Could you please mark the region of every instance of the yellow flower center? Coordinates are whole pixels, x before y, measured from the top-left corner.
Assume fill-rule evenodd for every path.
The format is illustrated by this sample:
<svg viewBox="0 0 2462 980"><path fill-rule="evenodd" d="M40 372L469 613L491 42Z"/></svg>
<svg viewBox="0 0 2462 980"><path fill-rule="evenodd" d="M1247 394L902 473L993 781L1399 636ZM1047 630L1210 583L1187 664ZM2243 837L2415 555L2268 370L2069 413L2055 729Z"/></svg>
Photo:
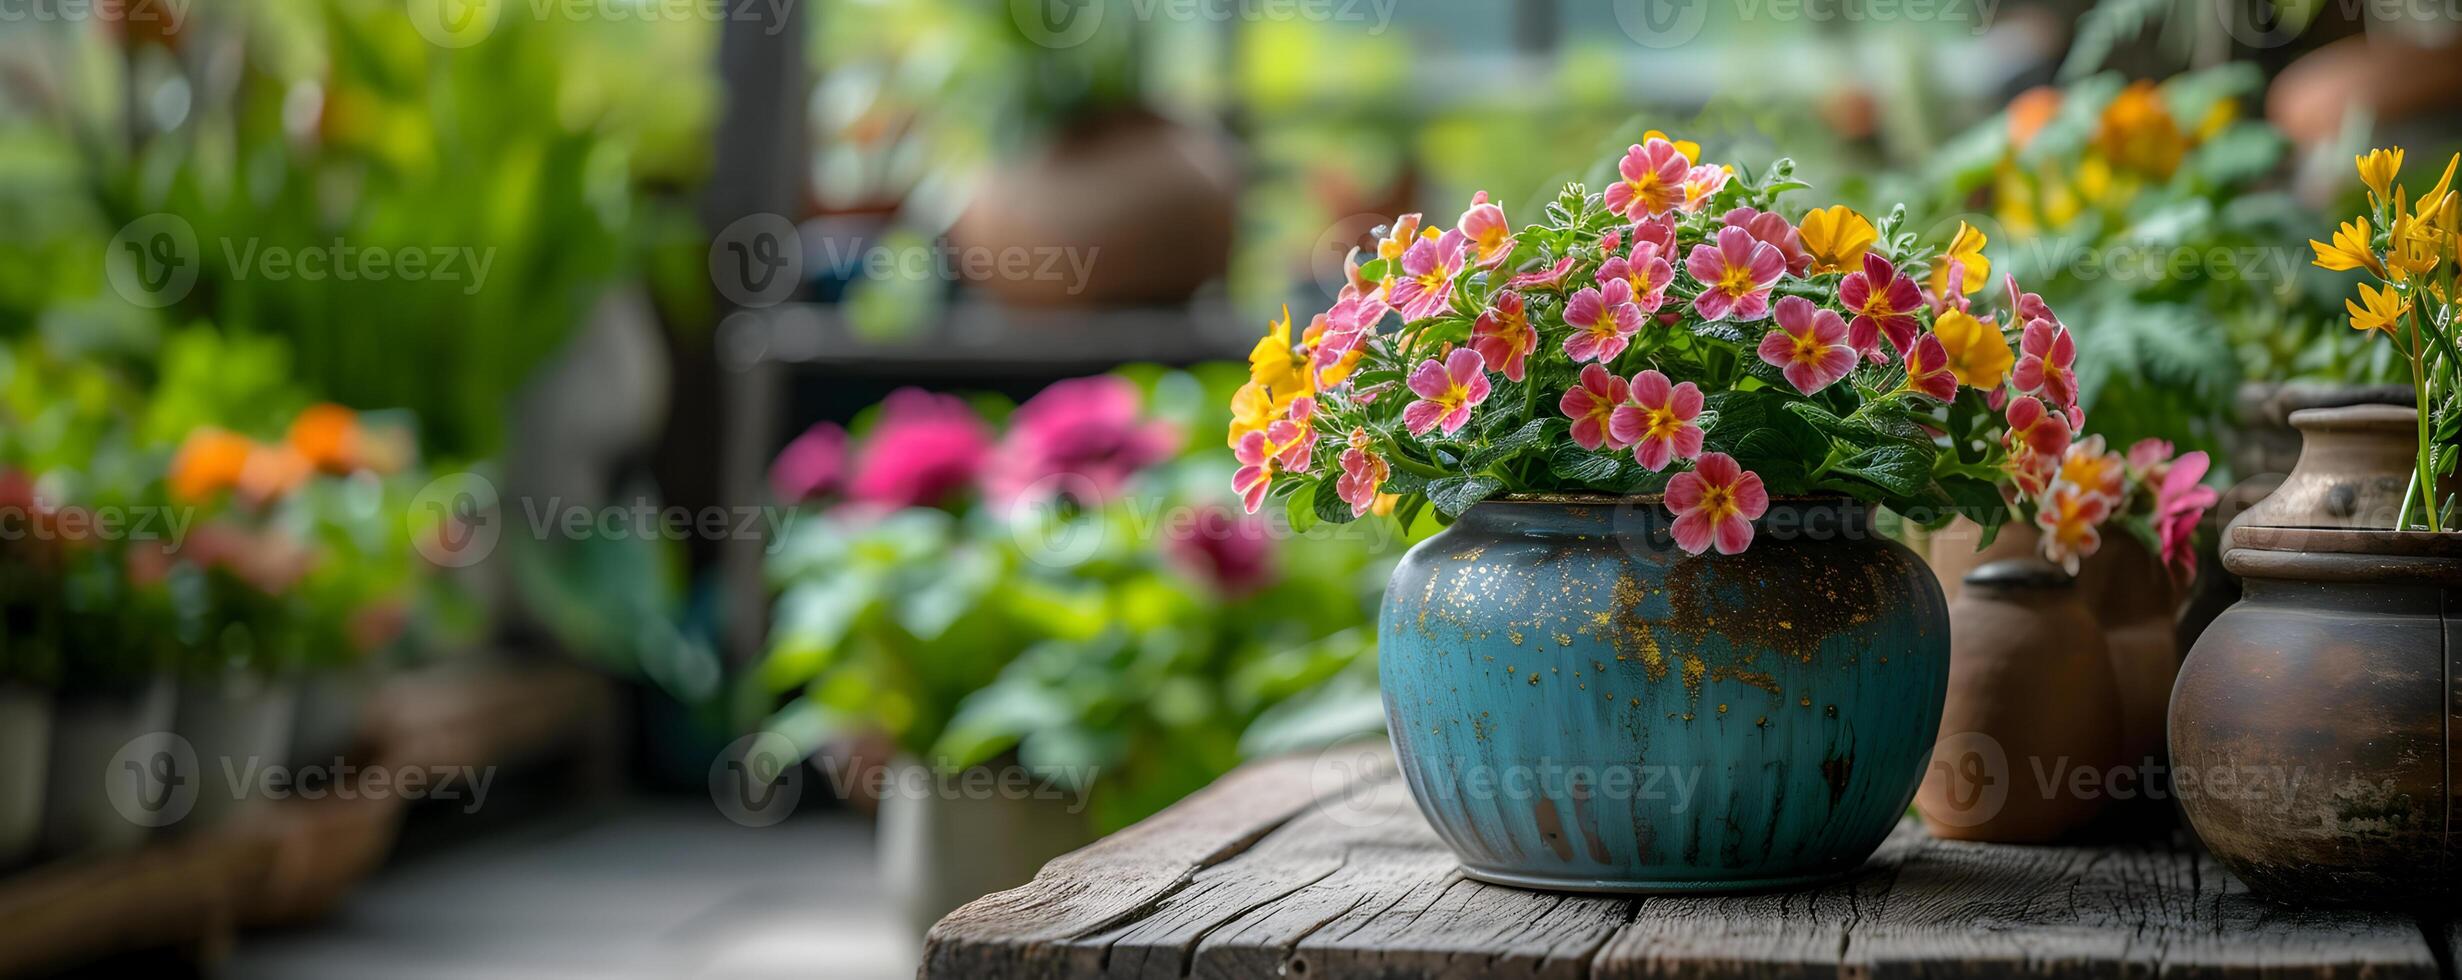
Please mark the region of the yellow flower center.
<svg viewBox="0 0 2462 980"><path fill-rule="evenodd" d="M1822 357L1825 347L1815 335L1808 333L1794 337L1793 345L1793 357L1796 361L1809 363L1816 362Z"/></svg>
<svg viewBox="0 0 2462 980"><path fill-rule="evenodd" d="M1705 488L1701 502L1700 509L1714 522L1722 522L1729 516L1740 512L1733 490L1728 486L1716 485Z"/></svg>
<svg viewBox="0 0 2462 980"><path fill-rule="evenodd" d="M1722 271L1714 288L1730 296L1741 297L1754 291L1758 286L1749 268L1744 266L1728 266Z"/></svg>
<svg viewBox="0 0 2462 980"><path fill-rule="evenodd" d="M1675 414L1672 410L1664 408L1647 409L1645 434L1645 438L1672 438L1682 427L1684 423Z"/></svg>

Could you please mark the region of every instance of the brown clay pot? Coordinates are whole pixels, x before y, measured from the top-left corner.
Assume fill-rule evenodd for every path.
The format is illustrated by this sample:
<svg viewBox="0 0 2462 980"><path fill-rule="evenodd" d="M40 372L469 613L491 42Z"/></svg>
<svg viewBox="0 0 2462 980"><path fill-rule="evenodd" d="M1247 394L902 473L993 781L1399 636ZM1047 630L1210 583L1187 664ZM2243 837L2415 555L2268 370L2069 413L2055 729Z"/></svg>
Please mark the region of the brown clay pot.
<svg viewBox="0 0 2462 980"><path fill-rule="evenodd" d="M2239 388L2234 402L2239 424L2226 432L2227 457L2233 471L2242 479L2284 475L2294 467L2302 452L2302 436L2290 421L2293 414L2304 410L2378 404L2410 406L2414 397L2409 385L2326 385L2298 382L2247 382Z"/></svg>
<svg viewBox="0 0 2462 980"><path fill-rule="evenodd" d="M1947 702L1935 751L1915 801L1929 830L1940 838L2011 843L2051 842L2074 835L2097 822L2114 794L2114 773L2122 768L2122 710L2118 684L2101 631L2070 577L2039 559L2014 559L1989 563L1967 574L1961 596L1950 604L1952 654Z"/></svg>
<svg viewBox="0 0 2462 980"><path fill-rule="evenodd" d="M2333 408L2307 409L2291 413L2290 422L2301 433L2303 447L2295 467L2269 495L2235 517L2222 533L2225 553L2235 547L2235 532L2246 527L2393 528L2415 464L2416 410L2402 405L2372 404Z"/></svg>
<svg viewBox="0 0 2462 980"><path fill-rule="evenodd" d="M1178 304L1228 270L1236 214L1237 162L1225 141L1217 134L1140 110L1101 117L1065 129L1040 151L994 171L949 233L956 246L997 259L1019 253L1031 259L1024 274L1001 273L968 279L969 284L1012 306L1055 308Z"/></svg>
<svg viewBox="0 0 2462 980"><path fill-rule="evenodd" d="M2462 748L2462 619L2462 534L2241 525L2223 563L2246 583L2246 596L2215 620L2189 653L2173 696L2169 735L2182 809L2210 851L2261 895L2301 903L2410 905L2453 902L2458 894L2456 843L2448 831L2462 800L2456 769Z"/></svg>

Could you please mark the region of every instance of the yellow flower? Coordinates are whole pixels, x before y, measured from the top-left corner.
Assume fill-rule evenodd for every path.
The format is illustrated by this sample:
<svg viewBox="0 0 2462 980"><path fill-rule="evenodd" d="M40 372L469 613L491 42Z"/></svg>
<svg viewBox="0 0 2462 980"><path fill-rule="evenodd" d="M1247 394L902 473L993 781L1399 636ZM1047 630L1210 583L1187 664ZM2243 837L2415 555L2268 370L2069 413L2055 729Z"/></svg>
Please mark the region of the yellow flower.
<svg viewBox="0 0 2462 980"><path fill-rule="evenodd" d="M1980 290L1988 280L1990 263L1982 251L1989 241L1984 233L1962 221L1946 252L1934 262L1929 283L1932 293L1937 296L1947 294L1949 269L1953 263L1962 264L1964 272L1959 291L1970 293Z"/></svg>
<svg viewBox="0 0 2462 980"><path fill-rule="evenodd" d="M2391 149L2375 148L2367 154L2355 157L2355 165L2360 178L2370 191L2372 203L2380 203L2389 199L2391 187L2403 163L2405 150L2398 147Z"/></svg>
<svg viewBox="0 0 2462 980"><path fill-rule="evenodd" d="M1702 163L1700 145L1695 141L1675 139L1658 130L1653 129L1645 132L1641 142L1646 143L1653 139L1665 139L1694 164Z"/></svg>
<svg viewBox="0 0 2462 980"><path fill-rule="evenodd" d="M1935 325L1935 332L1947 357L1947 365L1959 382L1969 387L1987 391L2001 386L2014 362L2014 356L2006 340L1995 324L1978 319L1967 312L1952 309L1940 315Z"/></svg>
<svg viewBox="0 0 2462 980"><path fill-rule="evenodd" d="M1877 242L1877 231L1868 219L1843 204L1824 209L1815 209L1804 215L1799 227L1802 243L1813 259L1811 271L1816 273L1853 271L1863 255Z"/></svg>
<svg viewBox="0 0 2462 980"><path fill-rule="evenodd" d="M2346 298L2345 305L2350 317L2350 325L2356 330L2381 330L2394 335L2399 319L2410 309L2410 301L2400 298L2395 287L2373 288L2364 282L2358 285L2361 303Z"/></svg>
<svg viewBox="0 0 2462 980"><path fill-rule="evenodd" d="M1297 395L1312 394L1314 390L1307 356L1293 344L1291 319L1286 305L1283 309L1281 318L1269 325L1269 333L1258 341L1249 356L1252 383L1263 385L1279 400L1286 402Z"/></svg>
<svg viewBox="0 0 2462 980"><path fill-rule="evenodd" d="M2424 274L2435 268L2441 257L2443 240L2446 236L2435 228L2427 209L2436 202L2423 202L2421 212L2397 217L2389 233L2389 245L2386 261L2395 267L2395 278L2403 278L2407 274Z"/></svg>
<svg viewBox="0 0 2462 980"><path fill-rule="evenodd" d="M2141 80L2128 86L2105 107L2093 141L2103 156L2122 169L2167 180L2176 169L2187 151L2188 139L2175 122L2154 82Z"/></svg>
<svg viewBox="0 0 2462 980"><path fill-rule="evenodd" d="M2309 242L2315 252L2314 265L2329 271L2345 271L2353 269L2365 269L2382 278L2388 274L2372 251L2372 232L2368 219L2363 216L2342 224L2335 234L2331 245L2315 240Z"/></svg>
<svg viewBox="0 0 2462 980"><path fill-rule="evenodd" d="M1231 402L1232 420L1228 435L1228 444L1234 449L1248 432L1265 430L1282 415L1283 407L1275 404L1273 397L1263 385L1252 382L1244 385L1235 392Z"/></svg>

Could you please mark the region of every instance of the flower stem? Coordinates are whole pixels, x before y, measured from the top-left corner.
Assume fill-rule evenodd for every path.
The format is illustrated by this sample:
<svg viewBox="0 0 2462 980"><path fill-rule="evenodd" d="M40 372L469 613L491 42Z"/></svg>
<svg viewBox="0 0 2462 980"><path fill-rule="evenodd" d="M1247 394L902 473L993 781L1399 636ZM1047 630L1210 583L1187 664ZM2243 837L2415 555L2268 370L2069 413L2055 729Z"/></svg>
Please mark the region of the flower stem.
<svg viewBox="0 0 2462 980"><path fill-rule="evenodd" d="M2434 477L2431 465L2430 403L2424 365L2427 355L2425 313L2418 305L2412 309L2413 347L2410 357L2415 398L2417 438L2414 483L2422 508L2424 522L2430 532L2442 531L2442 522L2436 506ZM2407 530L2407 520L2399 520L2396 530ZM2409 495L2406 494L2404 511L2408 510Z"/></svg>

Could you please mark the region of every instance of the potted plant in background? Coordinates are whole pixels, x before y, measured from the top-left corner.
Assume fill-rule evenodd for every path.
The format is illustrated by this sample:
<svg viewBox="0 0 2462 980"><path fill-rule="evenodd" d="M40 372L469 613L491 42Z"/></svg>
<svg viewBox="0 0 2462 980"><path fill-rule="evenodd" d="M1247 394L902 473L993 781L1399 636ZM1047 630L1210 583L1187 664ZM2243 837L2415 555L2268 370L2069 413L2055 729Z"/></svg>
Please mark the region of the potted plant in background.
<svg viewBox="0 0 2462 980"><path fill-rule="evenodd" d="M810 750L877 732L893 746L881 812L883 859L917 933L964 901L1025 882L1046 859L1145 816L1228 771L1251 750L1288 749L1376 729L1373 695L1344 678L1369 656L1374 549L1243 515L1220 489L1235 466L1224 447L1189 446L1183 435L1229 385L1208 387L1192 374L1147 372L1062 381L1011 411L911 389L898 392L849 433L824 423L785 448L772 471L780 498L805 504L769 565L781 596L753 697L793 696L767 726ZM963 791L987 774L1005 788L990 794ZM1376 537L1362 524L1344 536Z"/></svg>
<svg viewBox="0 0 2462 980"><path fill-rule="evenodd" d="M2260 893L2291 901L2406 905L2453 900L2457 879L2420 870L2449 867L2456 855L2449 833L2457 792L2453 629L2457 596L2462 596L2462 538L2455 535L2451 481L2462 425L2462 356L2457 356L2456 313L2462 309L2462 208L2451 186L2459 156L2416 202L2396 183L2403 155L2397 148L2359 156L2358 171L2369 189L2369 210L2313 244L2318 267L2366 274L2346 308L2352 329L2393 349L2404 362L2417 406L2311 410L2293 418L2312 437L2285 492L2304 484L2303 474L2342 489L2253 510L2233 525L2223 563L2247 583L2246 596L2214 621L2184 663L2169 719L2171 751L2181 774L2271 774L2267 792L2184 795L2183 809L2211 852ZM2364 493L2357 473L2330 480L2311 460L2346 453L2340 443L2353 437L2377 441L2396 423L2411 434L2411 452L2398 495Z"/></svg>
<svg viewBox="0 0 2462 980"><path fill-rule="evenodd" d="M1380 676L1397 755L1421 809L1475 878L1526 886L1647 892L1763 887L1824 879L1860 865L1904 813L1931 751L1948 669L1949 626L1940 592L1921 560L1874 529L1878 510L1935 527L1962 513L1992 528L2009 517L2002 481L2049 478L2083 421L2069 390L2012 382L2014 327L2065 333L2040 297L2011 288L1996 310L1975 301L1989 281L1981 234L1963 226L1948 242L1919 241L1896 210L1877 224L1842 206L1780 212L1779 196L1802 187L1783 159L1759 173L1701 161L1698 148L1651 133L1622 156L1604 193L1568 186L1539 223L1516 230L1482 193L1450 228L1403 216L1327 312L1299 331L1286 318L1258 348L1251 383L1234 403L1240 491L1252 512L1279 494L1286 508L1341 522L1376 507L1381 492L1458 522L1412 550L1387 586L1381 621ZM1684 797L1636 788L1634 765L1700 781ZM1493 779L1518 775L1534 792L1502 795Z"/></svg>

